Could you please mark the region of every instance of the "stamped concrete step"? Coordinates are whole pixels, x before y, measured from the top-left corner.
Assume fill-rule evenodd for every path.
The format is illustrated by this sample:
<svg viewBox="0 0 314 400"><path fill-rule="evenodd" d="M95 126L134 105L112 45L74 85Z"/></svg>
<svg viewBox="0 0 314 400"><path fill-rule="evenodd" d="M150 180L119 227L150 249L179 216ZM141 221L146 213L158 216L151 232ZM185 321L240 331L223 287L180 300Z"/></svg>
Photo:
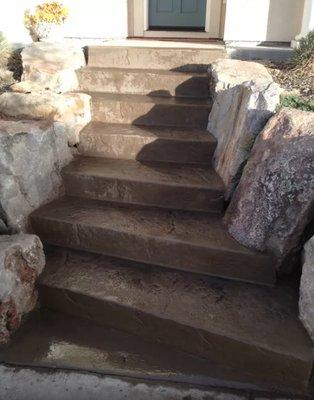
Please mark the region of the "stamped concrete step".
<svg viewBox="0 0 314 400"><path fill-rule="evenodd" d="M62 171L67 195L121 203L144 205L172 209L212 212L221 212L224 204L224 185L217 173L211 168L193 167L184 165L146 162L88 157L79 157Z"/></svg>
<svg viewBox="0 0 314 400"><path fill-rule="evenodd" d="M213 45L207 49L170 48L151 47L93 46L88 46L88 67L114 68L157 69L181 71L194 72L207 72L208 67L211 63L219 58L223 58L227 57L225 48L221 45Z"/></svg>
<svg viewBox="0 0 314 400"><path fill-rule="evenodd" d="M105 377L122 377L134 382L135 387L144 382L150 385L158 386L172 383L176 388L178 383L190 387L207 388L207 400L249 400L248 389L256 389L255 385L244 384L218 379L219 373L219 366L209 364L207 360L191 355L165 344L153 343L137 336L93 323L89 320L51 311L45 308L27 319L8 346L0 349L0 362L10 367L23 368L41 368L40 372L49 374L53 371L67 370L74 371L93 372ZM105 395L102 400L113 400L117 398ZM22 400L13 396L10 391L10 400ZM246 391L241 395L237 389L241 388ZM176 397L176 399L190 399L190 397ZM91 399L81 394L80 399ZM31 400L26 395L23 400ZM144 395L143 399L152 400ZM93 399L101 399L93 395ZM203 396L196 398L205 400ZM127 397L119 396L120 400ZM165 399L170 400L165 393ZM132 399L137 400L136 394ZM30 397L34 400L39 397ZM58 400L65 399L59 396Z"/></svg>
<svg viewBox="0 0 314 400"><path fill-rule="evenodd" d="M165 71L166 70L152 70L112 68L105 68L87 67L77 71L81 91L132 94L154 95L170 97L170 96L181 97L203 98L205 99L209 97L209 79L207 74L185 73Z"/></svg>
<svg viewBox="0 0 314 400"><path fill-rule="evenodd" d="M305 392L310 382L313 363L313 346L298 317L298 290L288 282L281 283L278 287L270 288L212 278L202 278L183 273L168 271L162 271L158 268L145 266L107 257L59 249L48 256L46 269L40 279L39 288L42 303L51 309L83 317L98 323L136 335L156 343L162 343L208 361L208 367L214 369L217 378L251 384L274 390Z"/></svg>
<svg viewBox="0 0 314 400"><path fill-rule="evenodd" d="M129 124L151 126L157 126L178 127L206 129L208 122L208 117L210 109L210 104L208 100L200 100L184 98L169 98L157 96L130 95L90 92L92 99L92 114L93 120L108 123Z"/></svg>
<svg viewBox="0 0 314 400"><path fill-rule="evenodd" d="M45 242L49 244L83 250L161 266L201 274L217 276L269 285L273 284L275 280L275 264L270 256L250 250L239 244L226 232L220 217L204 213L172 211L135 207L123 207L99 201L79 198L66 197L49 204L34 212L31 217L34 232Z"/></svg>
<svg viewBox="0 0 314 400"><path fill-rule="evenodd" d="M210 164L216 147L216 139L206 130L179 129L162 127L151 127L117 124L106 124L99 122L92 122L83 129L80 135L80 141L78 149L80 154L89 156L147 161L154 161L193 164Z"/></svg>

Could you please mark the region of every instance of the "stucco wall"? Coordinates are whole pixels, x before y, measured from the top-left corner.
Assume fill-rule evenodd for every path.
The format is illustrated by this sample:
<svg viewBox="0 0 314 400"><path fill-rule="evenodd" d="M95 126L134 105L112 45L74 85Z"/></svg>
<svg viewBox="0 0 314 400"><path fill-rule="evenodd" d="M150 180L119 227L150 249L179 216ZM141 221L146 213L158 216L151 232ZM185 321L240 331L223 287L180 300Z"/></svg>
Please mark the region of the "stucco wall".
<svg viewBox="0 0 314 400"><path fill-rule="evenodd" d="M224 39L227 41L256 41L260 42L267 41L289 42L295 38L301 31L304 4L304 0L228 0L227 4L225 30Z"/></svg>
<svg viewBox="0 0 314 400"><path fill-rule="evenodd" d="M66 37L92 38L119 38L127 36L127 0L63 0L62 2L70 7L70 17L64 27L64 32ZM27 31L24 27L23 21L25 10L34 6L43 1L39 0L6 0L4 8L0 14L0 30L12 43L26 43L31 41Z"/></svg>
<svg viewBox="0 0 314 400"><path fill-rule="evenodd" d="M228 41L292 41L301 31L304 4L304 0L227 0L224 39ZM65 37L75 37L87 39L108 38L125 38L128 34L128 0L62 0L70 9L70 17L64 28ZM29 35L23 24L23 17L25 9L32 7L44 0L7 0L4 9L0 14L0 31L12 42L25 44L30 41ZM137 2L142 0L132 0Z"/></svg>

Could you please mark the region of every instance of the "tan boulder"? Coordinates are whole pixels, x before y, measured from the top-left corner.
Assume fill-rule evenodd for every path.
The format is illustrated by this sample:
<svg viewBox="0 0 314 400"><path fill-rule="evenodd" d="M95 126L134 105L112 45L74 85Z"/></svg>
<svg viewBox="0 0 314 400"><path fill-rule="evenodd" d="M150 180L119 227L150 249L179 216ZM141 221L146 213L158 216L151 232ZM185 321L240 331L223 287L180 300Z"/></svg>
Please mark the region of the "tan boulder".
<svg viewBox="0 0 314 400"><path fill-rule="evenodd" d="M259 63L227 59L222 59L213 63L209 69L211 91L213 98L213 106L209 116L208 129L217 139L217 146L213 161L216 170L223 180L226 186L226 200L230 198L239 180L244 165L249 155L256 138L274 112L278 104L281 91L280 87L275 83L265 67Z"/></svg>
<svg viewBox="0 0 314 400"><path fill-rule="evenodd" d="M242 177L225 216L225 222L231 235L242 244L255 249L274 253L279 261L279 265L288 260L295 249L299 246L302 235L313 214L314 196L314 113L290 109L283 109L270 120L256 141L247 164L244 170Z"/></svg>
<svg viewBox="0 0 314 400"><path fill-rule="evenodd" d="M0 236L0 345L7 343L11 335L20 325L23 316L28 313L35 307L37 299L37 293L35 289L35 283L37 278L44 268L45 262L45 258L42 245L38 237L34 235L19 234L10 236L4 235Z"/></svg>
<svg viewBox="0 0 314 400"><path fill-rule="evenodd" d="M70 43L65 43L35 42L25 47L22 52L23 73L22 77L22 81L28 81L39 84L44 88L52 90L58 93L61 93L78 89L79 87L78 79L75 71L86 64L84 54L82 48Z"/></svg>
<svg viewBox="0 0 314 400"><path fill-rule="evenodd" d="M71 153L66 136L55 129L53 123L46 121L23 120L17 121L0 119L0 226L0 231L5 232L26 232L29 227L28 217L37 208L63 194L63 184L61 174L61 169L73 159Z"/></svg>
<svg viewBox="0 0 314 400"><path fill-rule="evenodd" d="M43 92L33 92L28 94L15 92L6 92L0 96L0 114L8 117L36 119L45 119L56 123L56 128L62 130L67 137L70 145L73 145L79 142L79 134L81 130L91 119L90 96L82 93L73 93L59 94L49 91Z"/></svg>

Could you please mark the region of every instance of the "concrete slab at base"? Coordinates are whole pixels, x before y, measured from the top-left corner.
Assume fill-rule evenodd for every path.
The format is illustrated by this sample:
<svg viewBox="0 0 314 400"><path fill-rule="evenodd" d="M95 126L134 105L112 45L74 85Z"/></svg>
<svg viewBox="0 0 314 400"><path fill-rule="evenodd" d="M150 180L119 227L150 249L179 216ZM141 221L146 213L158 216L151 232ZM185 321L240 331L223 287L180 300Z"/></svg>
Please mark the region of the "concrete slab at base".
<svg viewBox="0 0 314 400"><path fill-rule="evenodd" d="M86 400L149 400L245 400L297 400L297 398L279 397L263 395L263 397L243 391L244 392L231 392L220 389L211 389L195 388L188 386L176 384L168 385L164 383L154 383L147 381L127 379L122 379L115 377L72 371L47 369L42 370L27 368L17 368L6 366L0 366L0 375L2 378L2 385L0 388L0 398L8 400Z"/></svg>

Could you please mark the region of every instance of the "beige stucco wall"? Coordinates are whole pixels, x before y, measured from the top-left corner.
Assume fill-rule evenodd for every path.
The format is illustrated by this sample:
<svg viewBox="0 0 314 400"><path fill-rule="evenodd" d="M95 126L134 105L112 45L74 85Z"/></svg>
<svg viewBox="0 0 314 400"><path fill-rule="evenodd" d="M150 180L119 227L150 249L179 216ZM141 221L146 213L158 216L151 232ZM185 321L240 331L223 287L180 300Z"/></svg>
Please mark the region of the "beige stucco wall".
<svg viewBox="0 0 314 400"><path fill-rule="evenodd" d="M294 39L301 29L304 4L304 0L228 0L227 3L224 39L227 41L255 41L259 42L268 41L289 42Z"/></svg>
<svg viewBox="0 0 314 400"><path fill-rule="evenodd" d="M127 36L128 17L127 12L127 0L62 0L62 3L68 5L70 10L70 17L64 27L64 33L66 37L92 38L121 38ZM18 43L26 43L31 41L27 31L24 27L23 21L24 17L24 11L44 1L42 0L6 0L0 16L0 30L11 42Z"/></svg>
<svg viewBox="0 0 314 400"><path fill-rule="evenodd" d="M251 41L255 42L272 41L290 41L301 32L304 3L304 0L227 0L224 39L228 41ZM65 37L73 37L86 39L109 38L125 38L132 30L131 5L128 11L128 4L143 4L143 0L62 0L70 9L70 17L64 28ZM31 40L23 23L24 10L31 7L44 0L5 0L5 7L0 14L0 31L12 42L25 44ZM212 7L218 10L216 14L212 12L212 17L217 19L217 31L220 23L224 25L220 16L220 7L214 7L216 2L220 4L223 0L211 0ZM136 12L136 17L144 20L144 10L140 13Z"/></svg>

